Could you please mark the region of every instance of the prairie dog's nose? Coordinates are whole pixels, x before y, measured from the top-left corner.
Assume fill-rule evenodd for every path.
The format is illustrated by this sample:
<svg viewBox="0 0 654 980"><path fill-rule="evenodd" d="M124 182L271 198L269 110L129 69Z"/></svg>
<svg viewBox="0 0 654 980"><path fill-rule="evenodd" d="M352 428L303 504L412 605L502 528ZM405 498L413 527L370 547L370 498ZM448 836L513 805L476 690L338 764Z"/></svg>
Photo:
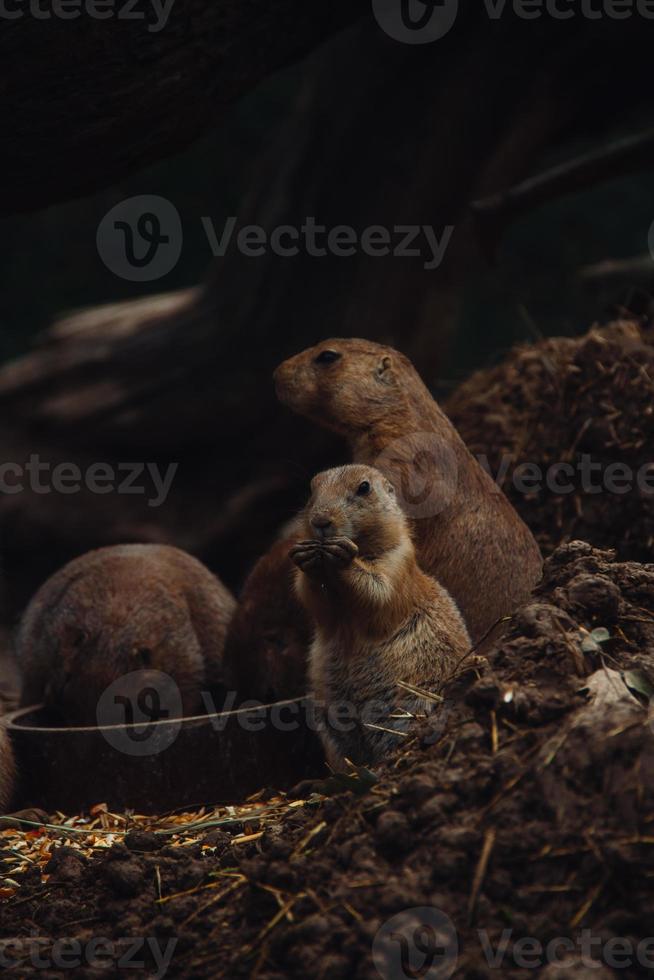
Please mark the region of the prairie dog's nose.
<svg viewBox="0 0 654 980"><path fill-rule="evenodd" d="M328 537L333 531L334 526L332 520L328 515L319 513L312 516L310 522L314 530L322 537Z"/></svg>

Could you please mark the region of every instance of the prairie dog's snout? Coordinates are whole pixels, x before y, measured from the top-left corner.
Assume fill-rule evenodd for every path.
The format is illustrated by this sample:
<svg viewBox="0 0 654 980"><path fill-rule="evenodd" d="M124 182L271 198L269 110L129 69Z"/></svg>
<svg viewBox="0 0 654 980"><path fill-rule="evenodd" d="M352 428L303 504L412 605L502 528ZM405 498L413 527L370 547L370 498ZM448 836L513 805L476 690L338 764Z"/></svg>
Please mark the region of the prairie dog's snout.
<svg viewBox="0 0 654 980"><path fill-rule="evenodd" d="M310 518L310 525L314 532L314 536L319 539L333 537L336 532L336 526L334 522L333 515L320 511L315 511Z"/></svg>
<svg viewBox="0 0 654 980"><path fill-rule="evenodd" d="M311 536L317 540L324 540L340 536L351 537L355 532L345 506L335 497L326 492L318 495L317 499L312 503L308 512L308 530Z"/></svg>

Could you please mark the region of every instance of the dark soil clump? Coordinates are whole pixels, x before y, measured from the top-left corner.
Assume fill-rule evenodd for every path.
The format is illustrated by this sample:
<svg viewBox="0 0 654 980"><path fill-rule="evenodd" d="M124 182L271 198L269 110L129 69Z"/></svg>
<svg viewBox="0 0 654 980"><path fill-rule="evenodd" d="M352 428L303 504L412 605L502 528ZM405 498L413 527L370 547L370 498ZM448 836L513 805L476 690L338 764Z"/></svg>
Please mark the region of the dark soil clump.
<svg viewBox="0 0 654 980"><path fill-rule="evenodd" d="M651 561L654 536L654 327L632 320L622 320L573 339L555 338L514 349L495 367L476 372L457 389L445 408L471 451L486 460L495 479L504 464L508 467L498 481L547 554L559 544L578 537L598 547L615 547L622 559Z"/></svg>

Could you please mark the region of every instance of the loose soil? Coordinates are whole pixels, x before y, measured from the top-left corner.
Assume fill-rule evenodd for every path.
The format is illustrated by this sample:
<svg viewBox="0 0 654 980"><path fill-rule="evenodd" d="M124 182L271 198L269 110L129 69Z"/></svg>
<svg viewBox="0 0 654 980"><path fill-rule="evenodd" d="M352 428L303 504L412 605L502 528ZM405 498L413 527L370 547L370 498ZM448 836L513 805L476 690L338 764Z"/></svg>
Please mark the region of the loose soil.
<svg viewBox="0 0 654 980"><path fill-rule="evenodd" d="M654 534L654 325L634 320L620 320L576 338L554 338L514 349L498 366L476 372L457 389L445 408L473 454L484 456L494 477L506 466L501 485L548 555L558 544L576 538L592 542L596 547L615 547L623 559L651 561ZM519 471L524 486L516 487L516 468L525 464L536 464L543 475L539 481L533 469ZM627 482L621 469L608 470L616 464L625 464L633 475L631 492L624 492ZM588 472L588 493L578 467L584 456L594 470ZM574 466L574 477L549 469L561 463ZM598 492L593 488L605 486L608 477L620 492ZM571 492L557 493L557 486L572 486ZM548 470L554 482L549 490L545 478Z"/></svg>
<svg viewBox="0 0 654 980"><path fill-rule="evenodd" d="M169 976L376 978L372 951L375 934L393 915L415 907L435 908L450 918L459 938L457 976L474 978L498 975L486 962L483 941L495 948L507 929L511 938L499 975L513 977L534 975L514 964L513 944L523 937L580 939L584 930L593 930L595 956L616 936L635 945L651 934L654 917L654 737L646 702L654 674L654 566L617 562L613 555L577 541L558 549L547 563L545 578L534 599L514 616L501 643L456 689L442 710L377 774L378 782L366 791L311 797L310 805L283 808L273 820L211 832L188 848L172 848L157 834L138 834L89 859L64 846L52 856L45 885L39 868L25 873L18 897L3 907L3 937L72 937L85 944L92 938L156 937L164 944L176 938ZM120 967L47 972L49 977L124 976ZM7 976L44 975L24 964ZM646 976L647 968L634 966L625 976ZM559 976L583 975L573 967Z"/></svg>

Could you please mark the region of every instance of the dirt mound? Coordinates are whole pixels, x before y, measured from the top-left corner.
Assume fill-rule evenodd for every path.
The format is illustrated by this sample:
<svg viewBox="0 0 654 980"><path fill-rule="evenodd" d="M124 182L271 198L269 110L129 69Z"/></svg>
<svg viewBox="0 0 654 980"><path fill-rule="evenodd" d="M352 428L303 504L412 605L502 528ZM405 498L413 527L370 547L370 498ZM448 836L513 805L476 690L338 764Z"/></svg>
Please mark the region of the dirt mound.
<svg viewBox="0 0 654 980"><path fill-rule="evenodd" d="M651 560L654 532L654 327L626 319L593 329L576 339L554 338L514 349L498 366L475 373L457 389L445 408L472 452L485 458L493 474L536 536L547 554L560 543L579 537L598 547L615 547L622 559Z"/></svg>
<svg viewBox="0 0 654 980"><path fill-rule="evenodd" d="M312 797L310 804L285 808L280 819L210 833L203 842L173 849L155 834L136 834L88 861L63 848L52 859L46 883L36 868L23 879L19 901L4 906L2 936L21 937L22 962L6 975L31 976L29 937L49 937L40 952L46 960L54 940L73 939L84 952L92 938L107 938L115 965L119 938L142 938L134 957L148 963L145 975L152 975L173 939L170 977L361 978L444 977L531 976L535 965L550 963L546 977L614 976L587 965L592 958L626 976L647 976L654 964L652 925L654 918L654 738L648 704L654 677L654 565L619 564L612 555L577 541L561 548L547 562L545 578L533 601L517 613L486 669L478 668L386 767L370 789L361 778L342 795ZM47 975L96 977L99 970L86 966ZM125 976L125 964L107 969L102 976Z"/></svg>

